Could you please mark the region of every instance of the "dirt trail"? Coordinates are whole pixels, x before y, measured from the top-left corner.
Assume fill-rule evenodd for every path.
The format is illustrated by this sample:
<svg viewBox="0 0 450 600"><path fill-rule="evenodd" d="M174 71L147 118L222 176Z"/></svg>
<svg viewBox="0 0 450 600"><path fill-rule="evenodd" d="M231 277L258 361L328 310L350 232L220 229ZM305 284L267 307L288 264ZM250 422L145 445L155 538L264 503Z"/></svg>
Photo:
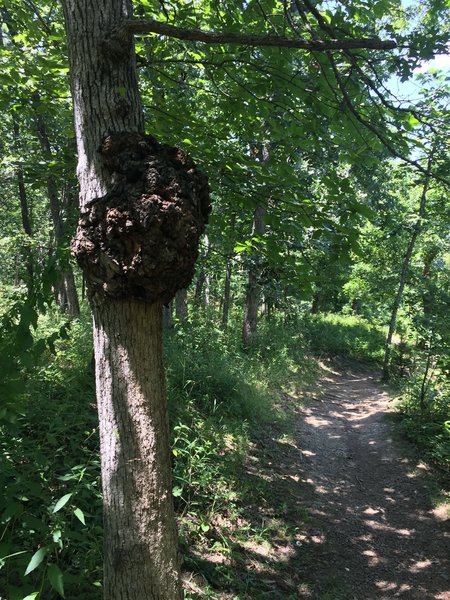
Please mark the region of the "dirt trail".
<svg viewBox="0 0 450 600"><path fill-rule="evenodd" d="M432 496L439 490L432 472L418 460L415 449L397 435L395 425L388 415L391 411L390 398L378 382L379 374L353 363L322 362L322 378L306 400L287 396L283 399L292 415L292 423L276 422L261 428L254 436L246 462L243 483L249 491L237 519L228 520L226 508L211 521L210 546L194 555L191 564L196 568L187 575L189 589L201 588L202 580L207 581L213 590L212 595L198 595L219 600L450 600L450 523L448 511L433 509ZM224 537L231 545L228 553L215 549Z"/></svg>
<svg viewBox="0 0 450 600"><path fill-rule="evenodd" d="M386 417L390 399L377 381L377 374L351 365L336 367L324 365L325 371L320 383L319 396L301 409L295 428L296 461L289 460L280 468L288 468L287 476L292 480L292 469L297 470L296 477L300 489L296 491L291 484L285 491L295 494L306 511L305 524L296 538L297 554L295 564L297 568L296 597L326 600L382 600L396 598L407 600L450 600L450 534L446 517L432 510L430 499L432 480L426 466L418 462L410 446L392 438L393 426Z"/></svg>

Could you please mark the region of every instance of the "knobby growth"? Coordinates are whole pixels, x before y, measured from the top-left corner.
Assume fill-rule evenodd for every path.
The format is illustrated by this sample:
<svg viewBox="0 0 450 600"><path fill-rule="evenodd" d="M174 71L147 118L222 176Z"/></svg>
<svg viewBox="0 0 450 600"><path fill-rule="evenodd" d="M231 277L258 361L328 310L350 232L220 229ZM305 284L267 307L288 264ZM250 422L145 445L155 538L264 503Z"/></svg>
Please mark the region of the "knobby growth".
<svg viewBox="0 0 450 600"><path fill-rule="evenodd" d="M91 294L116 298L132 298L150 302L160 301L167 303L173 298L177 290L187 287L191 281L198 252L199 239L204 230L211 209L207 178L196 166L190 157L179 148L159 143L154 137L137 133L109 133L102 141L99 151L112 176L113 188L105 196L92 200L81 215L71 250L85 274Z"/></svg>

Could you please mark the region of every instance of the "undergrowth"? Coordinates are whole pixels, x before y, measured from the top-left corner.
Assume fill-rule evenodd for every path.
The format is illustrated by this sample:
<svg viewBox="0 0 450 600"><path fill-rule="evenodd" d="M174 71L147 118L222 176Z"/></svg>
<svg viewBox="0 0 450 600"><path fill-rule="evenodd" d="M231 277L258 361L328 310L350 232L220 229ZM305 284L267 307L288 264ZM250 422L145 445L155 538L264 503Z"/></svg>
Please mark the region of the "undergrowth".
<svg viewBox="0 0 450 600"><path fill-rule="evenodd" d="M412 374L408 380L397 382L402 391L398 397L397 408L401 417L400 426L406 437L415 444L426 458L445 470L450 472L450 385L447 371L439 371L432 376L424 390L423 383L423 374L419 368L416 373Z"/></svg>
<svg viewBox="0 0 450 600"><path fill-rule="evenodd" d="M384 332L361 317L336 314L320 314L316 315L306 315L301 321L303 328L311 349L314 353L341 356L363 361L380 362L383 358L385 336Z"/></svg>
<svg viewBox="0 0 450 600"><path fill-rule="evenodd" d="M102 519L97 419L91 357L92 350L90 320L87 311L69 326L55 309L49 309L37 321L32 314L26 361L14 360L4 379L21 380L20 403L15 405L17 387L4 385L5 403L11 410L1 415L0 436L0 597L9 600L55 600L63 595L72 600L97 600L101 597ZM199 555L207 550L226 555L232 551L230 528L244 531L247 538L261 534L241 518L246 494L252 493L243 482L240 471L252 432L260 424L284 418L277 404L275 391L284 385L295 389L302 380L314 378L313 363L305 357L305 341L298 331L275 322L263 325L254 348L243 350L235 327L226 334L202 317L176 327L166 335L165 357L173 456L173 491L179 524L181 545L188 570L195 570ZM234 575L229 567L217 565L214 576L223 582ZM0 352L15 352L8 335L2 337ZM37 345L40 352L31 352Z"/></svg>

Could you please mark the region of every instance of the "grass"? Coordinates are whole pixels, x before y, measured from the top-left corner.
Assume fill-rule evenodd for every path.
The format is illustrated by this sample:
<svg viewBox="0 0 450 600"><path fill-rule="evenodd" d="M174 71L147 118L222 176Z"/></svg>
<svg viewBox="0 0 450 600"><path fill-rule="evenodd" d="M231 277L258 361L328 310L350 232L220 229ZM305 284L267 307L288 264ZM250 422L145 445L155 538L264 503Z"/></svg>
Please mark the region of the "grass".
<svg viewBox="0 0 450 600"><path fill-rule="evenodd" d="M341 356L363 361L374 362L379 362L383 359L385 335L381 329L372 325L362 317L334 314L320 314L318 315L306 315L301 322L311 349L314 353Z"/></svg>
<svg viewBox="0 0 450 600"><path fill-rule="evenodd" d="M203 316L198 316L166 333L165 353L174 471L174 496L184 562L185 594L186 599L231 597L235 599L296 598L288 578L299 569L302 552L296 552L297 533L306 519L305 511L281 500L286 496L282 481L274 485L270 463L286 457L296 441L289 434L290 415L301 389L315 381L316 365L309 352L344 355L359 360L378 361L382 353L383 335L360 318L321 314L288 324L277 318L261 322L255 346L243 350L237 321L225 333ZM32 344L41 346L32 363L17 363L25 382L20 391L21 402L14 418L0 423L0 596L13 600L56 600L54 569L61 571L67 599L96 600L100 599L102 526L97 424L91 356L90 318L87 311L68 328L66 340L57 335L65 321L53 311L40 318ZM323 597L346 597L336 582L323 583ZM37 550L42 561L27 576L23 574ZM292 549L288 561L277 555L278 546ZM53 339L55 352L39 341ZM14 387L4 387L14 401Z"/></svg>
<svg viewBox="0 0 450 600"><path fill-rule="evenodd" d="M0 596L13 600L55 600L59 597L58 576L63 582L66 597L72 600L98 600L101 595L101 563L102 525L97 423L93 377L90 362L92 352L90 318L87 311L59 336L64 320L55 310L40 317L30 343L26 369L20 356L12 365L11 377L21 374L24 384L20 391L21 404L0 423ZM276 391L283 386L292 390L314 377L314 363L306 357L305 341L297 331L278 323L263 326L255 348L244 352L233 327L226 334L203 318L173 329L166 337L165 353L174 467L174 496L187 577L191 577L191 588L187 585L187 597L195 597L195 579L200 578L202 592L198 597L216 597L215 584L225 589L234 586L236 568L242 563L242 541L264 545L271 534L248 507L255 495L267 496L270 487L263 480L250 486L241 469L257 427L272 426L285 417ZM250 573L238 579L236 595L257 592L262 585ZM15 402L15 387L7 388L11 408ZM217 563L210 561L211 556L222 561ZM30 352L37 345L40 353Z"/></svg>

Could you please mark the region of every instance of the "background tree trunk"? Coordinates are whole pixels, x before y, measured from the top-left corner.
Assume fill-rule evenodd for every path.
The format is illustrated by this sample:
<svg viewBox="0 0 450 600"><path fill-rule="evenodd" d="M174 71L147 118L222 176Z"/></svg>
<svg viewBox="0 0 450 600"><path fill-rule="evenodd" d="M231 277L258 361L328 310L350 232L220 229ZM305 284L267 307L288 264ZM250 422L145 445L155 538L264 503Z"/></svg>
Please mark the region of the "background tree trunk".
<svg viewBox="0 0 450 600"><path fill-rule="evenodd" d="M31 242L33 236L31 223L30 210L26 191L24 175L22 165L18 164L16 171L18 191L21 213L21 219L23 231ZM31 251L29 247L25 247L22 252L26 267L27 277L26 283L29 291L33 288L34 270ZM19 125L15 116L13 116L13 132L16 145L19 143Z"/></svg>
<svg viewBox="0 0 450 600"><path fill-rule="evenodd" d="M413 252L418 238L422 229L422 219L424 218L426 210L426 202L430 178L432 162L432 153L429 159L421 196L419 210L419 216L413 227L412 233L402 263L398 288L392 307L387 337L386 337L384 358L382 372L382 379L387 382L390 378L390 364L391 360L392 341L396 326L398 313L401 303Z"/></svg>
<svg viewBox="0 0 450 600"><path fill-rule="evenodd" d="M61 309L65 311L71 316L75 317L80 314L80 309L73 270L69 262L59 274L58 280L55 285L56 297L57 302ZM57 249L63 245L66 236L65 236L61 195L58 189L57 179L50 170L47 179L47 193L53 227L53 232L54 244ZM35 124L37 136L45 159L49 161L53 159L53 154L44 119L42 114L39 110L40 102L39 95L36 94L33 99L35 111Z"/></svg>
<svg viewBox="0 0 450 600"><path fill-rule="evenodd" d="M179 290L176 295L175 300L175 310L176 318L181 322L186 320L188 315L187 291L188 290L184 288Z"/></svg>
<svg viewBox="0 0 450 600"><path fill-rule="evenodd" d="M162 360L161 320L161 305L127 299L117 300L100 293L94 297L87 278L88 288L94 315L94 335L97 395L100 429L105 528L104 563L104 600L179 600L182 596L179 572L176 530L173 512L170 457ZM70 61L78 155L78 176L80 184L80 208L82 213L88 210L87 205L108 193L114 186L113 175L104 162L98 148L107 132L144 132L144 126L138 88L133 39L122 40L118 47L106 48L105 37L131 15L131 3L126 0L64 0L64 9Z"/></svg>
<svg viewBox="0 0 450 600"><path fill-rule="evenodd" d="M258 282L261 268L259 256L255 256L250 265L248 271L248 280L246 290L243 325L243 344L247 346L251 345L254 341L257 329L258 311L260 299L260 287ZM252 232L252 236L263 236L265 229L264 219L265 211L265 207L261 206L257 206L254 213Z"/></svg>
<svg viewBox="0 0 450 600"><path fill-rule="evenodd" d="M226 265L224 286L223 301L221 322L221 326L224 330L227 328L229 315L231 294L231 286L232 264L231 257L227 257L226 261Z"/></svg>
<svg viewBox="0 0 450 600"><path fill-rule="evenodd" d="M167 330L168 329L172 329L174 325L173 316L173 305L171 301L169 304L163 306L163 328Z"/></svg>

